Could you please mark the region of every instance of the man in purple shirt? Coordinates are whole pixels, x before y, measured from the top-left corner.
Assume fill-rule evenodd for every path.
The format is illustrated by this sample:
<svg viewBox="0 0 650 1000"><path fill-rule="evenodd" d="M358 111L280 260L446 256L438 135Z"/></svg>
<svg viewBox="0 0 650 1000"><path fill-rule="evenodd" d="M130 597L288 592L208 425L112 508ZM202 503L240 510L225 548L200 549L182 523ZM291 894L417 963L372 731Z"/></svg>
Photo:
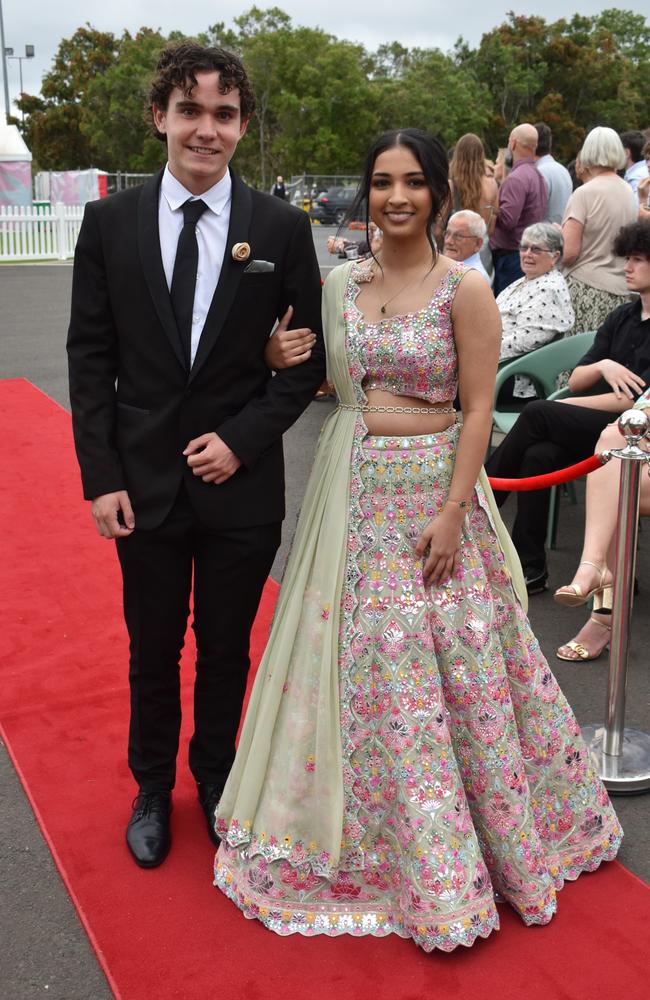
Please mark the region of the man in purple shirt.
<svg viewBox="0 0 650 1000"><path fill-rule="evenodd" d="M495 272L493 291L496 296L507 286L524 275L519 262L519 244L521 235L526 227L545 218L548 195L543 177L537 169L534 156L539 138L534 125L523 123L514 128L509 137L508 150L512 159L512 169L500 188L497 222L490 241L490 247L493 253Z"/></svg>

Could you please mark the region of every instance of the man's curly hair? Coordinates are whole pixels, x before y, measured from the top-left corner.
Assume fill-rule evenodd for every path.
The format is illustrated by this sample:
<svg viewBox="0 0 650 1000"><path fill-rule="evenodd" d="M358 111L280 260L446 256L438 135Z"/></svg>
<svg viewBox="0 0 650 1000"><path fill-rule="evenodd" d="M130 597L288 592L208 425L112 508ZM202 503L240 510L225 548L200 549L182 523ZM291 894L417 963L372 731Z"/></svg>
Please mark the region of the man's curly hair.
<svg viewBox="0 0 650 1000"><path fill-rule="evenodd" d="M167 137L156 129L153 119L154 106L166 112L171 93L176 88L181 89L188 98L197 84L196 73L217 71L220 75L220 92L225 95L235 89L239 90L241 118L248 121L255 109L255 99L247 73L239 57L223 49L215 47L203 47L191 41L167 47L161 54L156 67L156 75L151 84L145 111L145 118L155 137L164 142Z"/></svg>
<svg viewBox="0 0 650 1000"><path fill-rule="evenodd" d="M621 228L614 241L613 246L614 253L621 257L627 257L634 253L642 255L650 261L650 221L642 220L627 225Z"/></svg>

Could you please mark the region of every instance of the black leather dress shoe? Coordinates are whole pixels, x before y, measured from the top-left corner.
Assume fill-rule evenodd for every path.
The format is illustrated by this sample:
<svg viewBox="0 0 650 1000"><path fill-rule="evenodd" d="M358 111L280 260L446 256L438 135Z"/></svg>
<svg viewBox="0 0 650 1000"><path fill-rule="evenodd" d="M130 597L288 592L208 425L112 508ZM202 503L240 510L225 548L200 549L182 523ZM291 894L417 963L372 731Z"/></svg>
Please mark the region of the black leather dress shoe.
<svg viewBox="0 0 650 1000"><path fill-rule="evenodd" d="M144 868L151 868L159 865L165 860L171 845L170 826L171 794L167 792L141 790L133 802L133 812L126 831L126 839L128 847L137 865Z"/></svg>
<svg viewBox="0 0 650 1000"><path fill-rule="evenodd" d="M541 568L535 567L524 567L523 571L528 595L530 596L544 592L547 588L548 573L545 566Z"/></svg>
<svg viewBox="0 0 650 1000"><path fill-rule="evenodd" d="M215 812L217 807L224 787L220 784L199 783L197 786L199 801L206 817L209 836L213 844L218 847L221 841L215 830Z"/></svg>

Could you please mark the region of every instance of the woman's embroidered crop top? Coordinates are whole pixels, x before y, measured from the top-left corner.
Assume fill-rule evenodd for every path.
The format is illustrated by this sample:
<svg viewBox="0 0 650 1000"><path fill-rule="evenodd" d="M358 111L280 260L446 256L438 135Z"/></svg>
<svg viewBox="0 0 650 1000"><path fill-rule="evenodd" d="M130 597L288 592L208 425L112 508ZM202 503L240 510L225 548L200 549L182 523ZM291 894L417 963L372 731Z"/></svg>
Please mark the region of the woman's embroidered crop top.
<svg viewBox="0 0 650 1000"><path fill-rule="evenodd" d="M467 269L455 263L442 279L429 303L420 311L384 319L377 323L366 323L356 304L359 285L371 279L372 273L365 262L351 268L346 294L345 311L347 346L352 380L366 392L370 389L379 389L436 403L455 400L458 384L457 355L451 320L451 308L456 290Z"/></svg>

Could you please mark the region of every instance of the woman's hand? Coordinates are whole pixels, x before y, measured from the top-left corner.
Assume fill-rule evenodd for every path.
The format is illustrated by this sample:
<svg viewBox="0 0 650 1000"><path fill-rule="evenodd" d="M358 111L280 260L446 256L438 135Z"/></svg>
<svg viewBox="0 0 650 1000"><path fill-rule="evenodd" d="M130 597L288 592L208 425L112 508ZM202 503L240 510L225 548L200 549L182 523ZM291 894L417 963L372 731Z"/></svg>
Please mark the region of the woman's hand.
<svg viewBox="0 0 650 1000"><path fill-rule="evenodd" d="M340 253L345 250L345 240L339 237L331 236L327 239L326 247L330 254Z"/></svg>
<svg viewBox="0 0 650 1000"><path fill-rule="evenodd" d="M645 383L642 378L621 364L610 359L605 359L599 362L599 369L603 379L610 385L618 400L625 396L632 400L644 389Z"/></svg>
<svg viewBox="0 0 650 1000"><path fill-rule="evenodd" d="M316 340L315 336L309 328L299 328L291 331L287 327L293 313L293 308L290 306L267 343L264 354L264 359L267 366L275 371L296 366L308 360Z"/></svg>
<svg viewBox="0 0 650 1000"><path fill-rule="evenodd" d="M428 550L423 566L423 579L426 586L438 586L452 578L459 564L461 531L465 513L457 504L444 505L440 513L427 524L419 537L414 550L418 556L424 557Z"/></svg>

